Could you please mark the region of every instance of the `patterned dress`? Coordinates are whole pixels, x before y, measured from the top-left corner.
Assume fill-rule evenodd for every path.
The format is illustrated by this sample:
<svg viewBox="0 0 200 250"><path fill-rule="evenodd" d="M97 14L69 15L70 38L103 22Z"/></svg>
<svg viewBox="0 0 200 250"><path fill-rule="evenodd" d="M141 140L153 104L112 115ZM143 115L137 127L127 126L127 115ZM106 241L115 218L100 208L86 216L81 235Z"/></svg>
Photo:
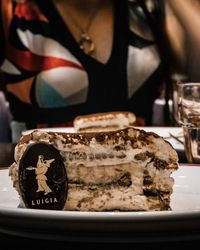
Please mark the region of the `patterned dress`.
<svg viewBox="0 0 200 250"><path fill-rule="evenodd" d="M51 126L68 125L76 115L98 112L120 110L128 110L134 112L137 116L145 118L147 126L151 124L153 103L159 94L159 87L163 82L163 68L152 33L141 8L131 8L125 0L114 1L114 29L112 50L110 57L106 63L102 63L86 54L82 51L57 11L51 0L41 0L20 4L13 3L10 9L6 4L13 1L0 0L3 25L1 29L0 63L5 82L1 87L5 92L6 96L9 101L14 121L25 123L27 128Z"/></svg>

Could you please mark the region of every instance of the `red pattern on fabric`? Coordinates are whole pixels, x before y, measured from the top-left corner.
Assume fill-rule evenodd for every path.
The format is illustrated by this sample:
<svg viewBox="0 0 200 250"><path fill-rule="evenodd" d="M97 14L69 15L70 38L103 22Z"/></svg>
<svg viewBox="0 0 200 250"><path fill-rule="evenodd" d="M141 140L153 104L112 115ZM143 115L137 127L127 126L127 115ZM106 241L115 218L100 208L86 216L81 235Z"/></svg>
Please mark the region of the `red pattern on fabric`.
<svg viewBox="0 0 200 250"><path fill-rule="evenodd" d="M10 47L8 51L8 57L10 61L22 69L25 70L32 72L36 72L40 71L53 69L57 67L69 67L76 68L80 70L84 70L82 66L78 64L68 60L66 60L59 58L53 57L41 56L34 54L29 51L21 51L16 49L12 47Z"/></svg>
<svg viewBox="0 0 200 250"><path fill-rule="evenodd" d="M35 20L48 22L47 18L41 13L39 9L35 4L30 2L25 2L27 3L20 3L16 6L14 14L16 16L19 18L25 18L27 20Z"/></svg>

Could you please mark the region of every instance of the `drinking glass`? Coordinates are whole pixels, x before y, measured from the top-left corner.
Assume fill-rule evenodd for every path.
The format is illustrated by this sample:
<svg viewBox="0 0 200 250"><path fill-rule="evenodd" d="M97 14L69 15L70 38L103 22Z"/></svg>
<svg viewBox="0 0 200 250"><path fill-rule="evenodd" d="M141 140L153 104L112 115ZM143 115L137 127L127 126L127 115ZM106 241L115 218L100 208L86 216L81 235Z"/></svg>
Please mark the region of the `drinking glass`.
<svg viewBox="0 0 200 250"><path fill-rule="evenodd" d="M191 163L200 163L200 127L192 126L183 126L184 140L184 145L186 157L188 162Z"/></svg>
<svg viewBox="0 0 200 250"><path fill-rule="evenodd" d="M196 126L200 126L200 83L178 83L177 86L177 96L178 112L177 117L178 115L178 121L181 125Z"/></svg>
<svg viewBox="0 0 200 250"><path fill-rule="evenodd" d="M181 86L185 83L187 82L187 77L186 75L174 73L172 76L172 95L172 105L171 107L172 119L175 125L180 125L180 121L178 109L178 105L180 102L180 96Z"/></svg>
<svg viewBox="0 0 200 250"><path fill-rule="evenodd" d="M184 144L185 152L187 159L189 163L200 163L200 82L198 83L193 83L195 82L189 83L185 83L181 82L177 84L177 108L178 106L177 114L177 118L179 123L182 127L183 128L184 140Z"/></svg>

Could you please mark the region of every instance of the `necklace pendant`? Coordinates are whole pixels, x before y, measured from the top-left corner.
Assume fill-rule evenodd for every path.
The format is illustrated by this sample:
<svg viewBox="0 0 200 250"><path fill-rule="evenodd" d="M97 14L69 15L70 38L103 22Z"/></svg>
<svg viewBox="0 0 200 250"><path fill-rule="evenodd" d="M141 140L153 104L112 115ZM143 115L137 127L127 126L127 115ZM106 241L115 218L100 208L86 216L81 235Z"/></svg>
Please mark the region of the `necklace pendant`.
<svg viewBox="0 0 200 250"><path fill-rule="evenodd" d="M82 50L87 54L90 55L94 52L95 48L95 47L94 43L89 35L86 31L82 31L80 36L80 40L79 45Z"/></svg>

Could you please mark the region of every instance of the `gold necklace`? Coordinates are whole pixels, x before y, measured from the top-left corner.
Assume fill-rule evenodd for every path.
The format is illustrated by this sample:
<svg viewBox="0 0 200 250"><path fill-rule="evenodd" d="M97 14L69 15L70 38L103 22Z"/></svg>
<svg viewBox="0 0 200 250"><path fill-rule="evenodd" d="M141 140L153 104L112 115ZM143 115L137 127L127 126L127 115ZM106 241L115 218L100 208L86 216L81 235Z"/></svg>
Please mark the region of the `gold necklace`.
<svg viewBox="0 0 200 250"><path fill-rule="evenodd" d="M70 12L67 12L68 18L69 16L74 25L80 32L80 36L79 45L80 49L84 51L84 53L89 54L87 55L91 55L94 53L95 49L95 45L92 39L89 34L89 30L98 12L102 6L104 1L101 0L95 9L90 16L87 23L86 27L83 28L71 14Z"/></svg>

